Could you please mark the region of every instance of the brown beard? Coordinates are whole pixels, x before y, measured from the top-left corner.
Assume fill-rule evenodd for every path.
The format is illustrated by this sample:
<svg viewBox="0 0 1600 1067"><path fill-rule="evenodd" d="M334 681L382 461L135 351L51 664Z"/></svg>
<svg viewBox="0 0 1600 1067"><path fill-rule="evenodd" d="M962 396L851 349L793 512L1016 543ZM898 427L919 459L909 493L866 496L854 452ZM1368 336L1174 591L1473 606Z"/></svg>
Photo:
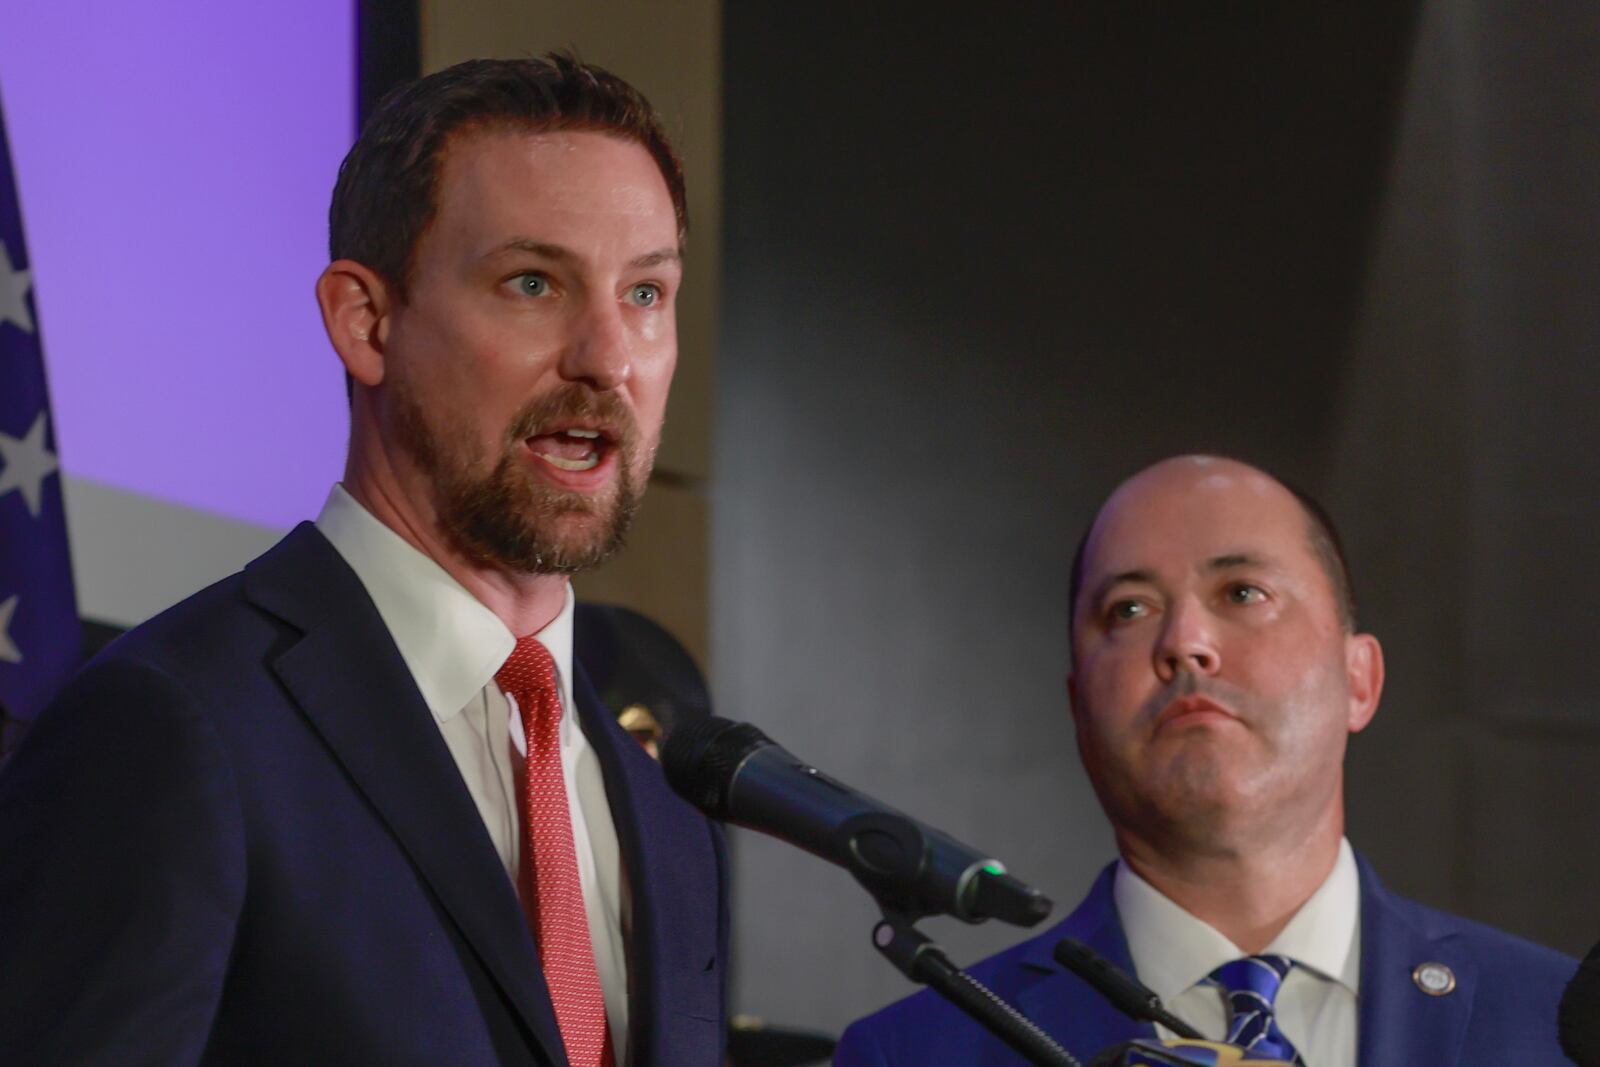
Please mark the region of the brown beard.
<svg viewBox="0 0 1600 1067"><path fill-rule="evenodd" d="M436 512L444 534L466 558L531 574L571 574L600 565L621 549L639 503L651 457L641 457L638 429L631 412L616 396L573 384L530 402L511 421L497 462L485 473L467 428L433 428L422 406L402 380L393 381L393 426L396 439L433 483ZM614 494L599 497L554 489L540 483L526 470L525 441L551 425L580 419L604 423L619 466Z"/></svg>

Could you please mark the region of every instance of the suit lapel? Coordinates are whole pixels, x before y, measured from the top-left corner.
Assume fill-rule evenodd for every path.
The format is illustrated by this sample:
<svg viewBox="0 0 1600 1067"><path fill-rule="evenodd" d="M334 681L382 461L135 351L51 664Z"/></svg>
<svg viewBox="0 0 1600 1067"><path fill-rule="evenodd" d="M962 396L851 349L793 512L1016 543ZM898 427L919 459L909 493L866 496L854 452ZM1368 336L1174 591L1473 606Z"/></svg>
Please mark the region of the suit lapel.
<svg viewBox="0 0 1600 1067"><path fill-rule="evenodd" d="M1135 1021L1118 1011L1101 995L1053 959L1054 945L1065 936L1079 939L1128 974L1134 973L1131 958L1112 895L1114 863L1101 873L1087 897L1067 919L1045 935L1031 942L1020 962L1024 970L1038 977L1014 996L1017 1006L1079 1059L1086 1061L1108 1047L1139 1038L1155 1038L1152 1025Z"/></svg>
<svg viewBox="0 0 1600 1067"><path fill-rule="evenodd" d="M1361 951L1359 1007L1358 1062L1365 1067L1408 1067L1420 1063L1460 1063L1461 1048L1471 1011L1478 971L1471 956L1457 948L1453 935L1427 929L1427 918L1384 890L1369 867L1358 857L1361 882ZM1453 976L1454 988L1441 996L1425 993L1414 976L1422 966L1432 964L1431 974Z"/></svg>
<svg viewBox="0 0 1600 1067"><path fill-rule="evenodd" d="M1357 1062L1364 1067L1412 1067L1417 1063L1459 1063L1478 976L1476 963L1448 930L1431 929L1427 916L1387 892L1364 861L1358 857L1361 885L1361 976ZM1104 872L1080 907L1055 929L1030 943L1020 963L1032 975L1014 995L1016 1006L1081 1059L1088 1059L1107 1047L1137 1038L1154 1038L1154 1027L1129 1020L1052 959L1053 946L1061 937L1076 937L1124 970L1133 973L1131 958L1112 897L1112 866ZM1438 996L1424 992L1413 975L1421 965L1435 964L1434 974L1448 974L1455 982L1450 992Z"/></svg>
<svg viewBox="0 0 1600 1067"><path fill-rule="evenodd" d="M574 698L583 730L600 763L631 901L632 927L629 940L630 1018L629 1060L635 1063L676 1063L674 1045L682 1025L678 1017L716 1020L720 1026L722 976L715 972L718 962L717 901L707 899L707 872L717 869L712 834L704 817L669 789L657 763L620 727L598 696L575 656ZM690 1048L696 1040L688 1037L683 1045Z"/></svg>
<svg viewBox="0 0 1600 1067"><path fill-rule="evenodd" d="M564 1067L566 1059L533 942L514 891L486 833L477 831L482 822L440 732L360 580L311 524L302 524L274 549L246 569L246 596L303 631L303 636L270 665L360 791L373 806L552 1063Z"/></svg>

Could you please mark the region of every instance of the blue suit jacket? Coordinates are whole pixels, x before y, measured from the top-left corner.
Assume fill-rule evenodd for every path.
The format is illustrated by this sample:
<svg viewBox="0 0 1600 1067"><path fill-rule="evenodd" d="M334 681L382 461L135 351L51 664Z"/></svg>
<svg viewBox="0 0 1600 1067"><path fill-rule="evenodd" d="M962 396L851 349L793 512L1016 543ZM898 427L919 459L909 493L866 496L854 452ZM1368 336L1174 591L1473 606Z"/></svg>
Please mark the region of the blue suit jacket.
<svg viewBox="0 0 1600 1067"><path fill-rule="evenodd" d="M316 529L305 523L250 566L119 639L88 665L39 721L0 775L0 1062L19 1065L332 1064L566 1065L539 959L512 886L444 741L378 613L354 573ZM630 891L630 1061L637 1065L717 1065L723 1050L727 928L725 849L719 831L669 790L658 768L604 711L580 667L574 686L579 721L600 761Z"/></svg>
<svg viewBox="0 0 1600 1067"><path fill-rule="evenodd" d="M1363 1067L1496 1067L1567 1063L1557 1044L1556 1009L1563 988L1575 971L1577 961L1485 926L1429 909L1387 892L1359 857L1361 892L1361 990L1359 1000L1358 1062ZM1051 930L980 963L970 971L1043 1028L1082 1062L1109 1046L1155 1034L1151 1024L1135 1024L1052 958L1053 947L1063 937L1076 937L1131 974L1133 964L1112 896L1113 866L1106 869L1074 913ZM836 1067L860 1065L1023 1065L1026 1061L928 990L854 1023L844 1034L834 1060ZM1453 992L1437 997L1423 993L1411 978L1415 967L1426 962L1444 963L1456 974Z"/></svg>

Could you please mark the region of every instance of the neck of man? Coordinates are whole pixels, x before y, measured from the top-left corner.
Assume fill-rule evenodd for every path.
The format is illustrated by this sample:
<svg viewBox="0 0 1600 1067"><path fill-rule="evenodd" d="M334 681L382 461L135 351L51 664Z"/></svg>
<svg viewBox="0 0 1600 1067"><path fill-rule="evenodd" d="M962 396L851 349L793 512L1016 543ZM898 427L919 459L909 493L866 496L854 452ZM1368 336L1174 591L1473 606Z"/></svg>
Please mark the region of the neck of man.
<svg viewBox="0 0 1600 1067"><path fill-rule="evenodd" d="M422 492L408 491L406 487L426 484L414 467L401 474L404 456L397 460L386 449L363 445L354 432L343 480L344 489L376 518L443 569L501 620L515 637L536 633L553 621L565 606L569 577L562 574L528 574L464 557L446 534L431 503Z"/></svg>
<svg viewBox="0 0 1600 1067"><path fill-rule="evenodd" d="M1115 830L1121 857L1137 874L1182 908L1220 932L1247 955L1265 950L1329 876L1336 862L1343 833L1342 795L1311 822L1265 831L1229 834L1224 841L1212 834L1204 842L1169 834L1156 841L1124 828Z"/></svg>

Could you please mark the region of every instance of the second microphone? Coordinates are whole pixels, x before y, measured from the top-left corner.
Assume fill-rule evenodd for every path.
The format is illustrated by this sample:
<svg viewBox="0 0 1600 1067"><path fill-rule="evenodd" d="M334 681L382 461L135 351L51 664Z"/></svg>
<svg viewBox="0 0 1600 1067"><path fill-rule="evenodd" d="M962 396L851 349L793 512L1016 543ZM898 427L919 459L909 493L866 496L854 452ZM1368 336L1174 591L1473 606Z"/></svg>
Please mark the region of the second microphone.
<svg viewBox="0 0 1600 1067"><path fill-rule="evenodd" d="M667 737L661 756L666 776L675 790L711 817L775 836L849 870L887 909L913 918L946 913L973 924L991 918L1022 926L1032 926L1050 914L1051 902L1043 894L1006 873L1004 864L826 775L787 752L753 726L714 717L680 726Z"/></svg>

